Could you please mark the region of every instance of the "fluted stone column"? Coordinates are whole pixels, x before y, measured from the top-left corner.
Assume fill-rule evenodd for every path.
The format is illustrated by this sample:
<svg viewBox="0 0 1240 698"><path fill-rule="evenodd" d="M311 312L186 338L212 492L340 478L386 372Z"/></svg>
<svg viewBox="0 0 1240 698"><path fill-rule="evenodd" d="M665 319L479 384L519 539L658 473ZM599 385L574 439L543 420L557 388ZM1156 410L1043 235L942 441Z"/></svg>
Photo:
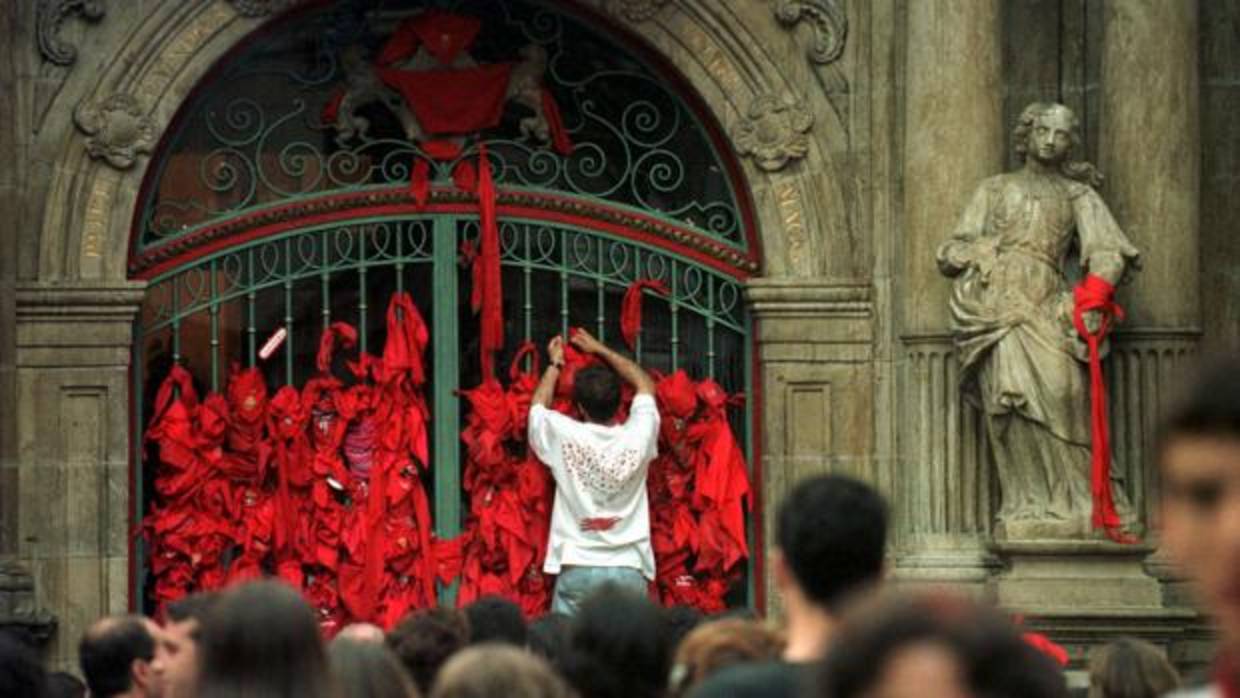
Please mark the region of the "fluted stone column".
<svg viewBox="0 0 1240 698"><path fill-rule="evenodd" d="M1100 166L1107 179L1102 192L1123 229L1142 252L1142 269L1131 284L1119 290L1118 299L1128 312L1107 369L1112 395L1113 442L1118 463L1123 467L1134 502L1148 515L1152 506L1155 464L1151 460L1153 434L1168 391L1192 354L1200 333L1199 257L1200 143L1197 3L1192 1L1108 0L1104 10L1100 139Z"/></svg>
<svg viewBox="0 0 1240 698"><path fill-rule="evenodd" d="M903 257L898 287L903 352L899 391L898 460L895 472L898 564L899 578L983 584L988 576L987 556L978 540L990 529L989 467L977 417L962 401L957 385L958 366L951 345L948 310L949 284L935 267L935 248L950 235L970 194L982 179L1002 171L1005 138L1002 120L1002 62L999 0L938 0L908 3L904 141Z"/></svg>

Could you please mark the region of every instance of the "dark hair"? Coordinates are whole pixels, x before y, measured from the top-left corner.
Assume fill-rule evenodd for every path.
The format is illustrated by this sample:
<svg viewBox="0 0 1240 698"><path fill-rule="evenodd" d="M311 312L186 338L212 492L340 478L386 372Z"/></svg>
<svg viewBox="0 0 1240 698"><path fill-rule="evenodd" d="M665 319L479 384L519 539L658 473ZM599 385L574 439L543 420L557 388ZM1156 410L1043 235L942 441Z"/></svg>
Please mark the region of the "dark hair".
<svg viewBox="0 0 1240 698"><path fill-rule="evenodd" d="M589 420L599 423L608 422L613 418L619 406L621 391L620 380L614 371L608 367L599 365L591 365L578 370L574 375L572 395L574 402L580 406Z"/></svg>
<svg viewBox="0 0 1240 698"><path fill-rule="evenodd" d="M900 651L915 645L941 647L955 656L972 696L1015 698L1062 698L1068 695L1064 677L1054 661L1025 641L1008 619L967 599L933 593L884 599L856 609L847 616L821 665L817 679L818 695L822 698L851 698L867 694L881 680L890 660Z"/></svg>
<svg viewBox="0 0 1240 698"><path fill-rule="evenodd" d="M1090 675L1089 698L1155 698L1169 693L1179 687L1179 676L1162 652L1149 643L1133 638L1121 638L1097 649L1091 657L1089 665Z"/></svg>
<svg viewBox="0 0 1240 698"><path fill-rule="evenodd" d="M238 586L223 594L219 602L207 615L203 624L200 645L202 655L197 698L222 698L243 695L255 698L326 698L334 694L324 650L314 612L296 591L282 583L271 581L258 581Z"/></svg>
<svg viewBox="0 0 1240 698"><path fill-rule="evenodd" d="M558 665L569 647L569 634L571 622L571 616L563 613L553 612L543 616L529 625L528 644L531 651L541 656L554 666Z"/></svg>
<svg viewBox="0 0 1240 698"><path fill-rule="evenodd" d="M466 649L449 660L435 683L431 698L492 698L499 695L508 698L570 698L572 693L564 682L542 658L511 645L485 644Z"/></svg>
<svg viewBox="0 0 1240 698"><path fill-rule="evenodd" d="M34 648L20 640L9 632L0 632L0 696L43 696L46 684L46 675Z"/></svg>
<svg viewBox="0 0 1240 698"><path fill-rule="evenodd" d="M45 698L83 698L86 694L86 684L75 676L67 672L57 671L48 675L44 694Z"/></svg>
<svg viewBox="0 0 1240 698"><path fill-rule="evenodd" d="M1221 436L1240 440L1240 358L1230 357L1223 359L1217 358L1207 363L1185 393L1173 405L1164 419L1158 434L1158 451L1161 456L1171 441L1180 436Z"/></svg>
<svg viewBox="0 0 1240 698"><path fill-rule="evenodd" d="M135 615L105 617L93 624L84 634L79 644L79 659L84 677L92 695L102 698L129 690L131 683L131 667L135 660L149 661L154 657L155 641L147 628L143 617Z"/></svg>
<svg viewBox="0 0 1240 698"><path fill-rule="evenodd" d="M685 637L698 626L702 624L705 618L703 613L697 608L686 605L676 605L665 609L665 615L669 628L672 647L678 646Z"/></svg>
<svg viewBox="0 0 1240 698"><path fill-rule="evenodd" d="M198 625L189 635L196 641L200 638L203 623L209 612L220 601L220 593L213 591L205 591L188 595L169 603L165 609L165 616L167 620L176 623L182 623L190 620L197 621Z"/></svg>
<svg viewBox="0 0 1240 698"><path fill-rule="evenodd" d="M670 667L672 646L664 611L644 597L608 583L592 594L582 603L570 629L570 647L561 666L562 672L583 698L655 698L663 695Z"/></svg>
<svg viewBox="0 0 1240 698"><path fill-rule="evenodd" d="M337 637L327 646L330 666L340 692L339 698L411 698L420 695L412 678L392 651L382 644Z"/></svg>
<svg viewBox="0 0 1240 698"><path fill-rule="evenodd" d="M507 599L496 596L488 596L477 599L463 608L469 622L469 644L480 644L488 642L500 642L522 647L526 645L528 631L526 623L519 606Z"/></svg>
<svg viewBox="0 0 1240 698"><path fill-rule="evenodd" d="M871 487L857 480L837 475L812 477L798 483L780 506L777 519L777 543L795 578L810 600L832 609L849 594L878 579L882 571L887 527L887 507L881 496Z"/></svg>
<svg viewBox="0 0 1240 698"><path fill-rule="evenodd" d="M437 608L419 611L407 616L387 634L386 643L409 672L423 694L428 693L439 670L449 657L467 645L470 632L468 619L461 610Z"/></svg>

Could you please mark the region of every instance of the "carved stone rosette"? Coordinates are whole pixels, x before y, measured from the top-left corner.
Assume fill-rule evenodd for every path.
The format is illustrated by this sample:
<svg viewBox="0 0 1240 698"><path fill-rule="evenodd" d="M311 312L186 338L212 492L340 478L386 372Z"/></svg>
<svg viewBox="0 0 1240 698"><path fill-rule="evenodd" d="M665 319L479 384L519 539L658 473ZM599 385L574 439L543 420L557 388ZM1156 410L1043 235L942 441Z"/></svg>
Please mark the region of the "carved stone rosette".
<svg viewBox="0 0 1240 698"><path fill-rule="evenodd" d="M808 20L813 28L814 40L807 52L810 61L819 64L827 64L839 59L844 50L848 31L847 14L836 0L779 0L775 6L774 13L779 22L790 28L794 27L803 20Z"/></svg>
<svg viewBox="0 0 1240 698"><path fill-rule="evenodd" d="M802 102L787 96L782 98L775 95L767 94L756 97L750 105L745 117L735 127L733 137L736 148L741 155L751 155L759 169L770 172L781 170L790 160L800 159L808 153L809 141L807 134L813 122L813 115Z"/></svg>
<svg viewBox="0 0 1240 698"><path fill-rule="evenodd" d="M637 23L646 21L656 15L670 0L611 0L610 7L612 12L631 22Z"/></svg>
<svg viewBox="0 0 1240 698"><path fill-rule="evenodd" d="M118 169L127 169L132 167L138 155L151 152L156 140L154 125L136 98L128 94L118 93L96 103L84 102L75 110L74 119L79 129L87 135L86 148L92 158L103 159L110 165Z"/></svg>
<svg viewBox="0 0 1240 698"><path fill-rule="evenodd" d="M90 22L98 22L106 14L102 0L41 0L37 6L36 23L37 42L41 54L47 61L57 65L68 66L75 62L77 55L77 48L59 38L60 28L68 17L75 14Z"/></svg>

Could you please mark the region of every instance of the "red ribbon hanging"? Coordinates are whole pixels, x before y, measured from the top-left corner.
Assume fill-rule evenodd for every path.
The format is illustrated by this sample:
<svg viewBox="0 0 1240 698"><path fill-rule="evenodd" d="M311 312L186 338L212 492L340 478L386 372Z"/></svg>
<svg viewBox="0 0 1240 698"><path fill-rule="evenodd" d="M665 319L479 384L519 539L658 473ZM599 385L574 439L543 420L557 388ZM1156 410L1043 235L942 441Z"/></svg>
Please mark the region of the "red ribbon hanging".
<svg viewBox="0 0 1240 698"><path fill-rule="evenodd" d="M622 301L620 323L623 340L630 349L635 349L637 337L641 330L642 316L642 289L649 289L665 296L670 293L665 283L658 280L643 279L635 281L628 286Z"/></svg>
<svg viewBox="0 0 1240 698"><path fill-rule="evenodd" d="M500 263L500 248L496 206L496 194L485 144L480 144L477 173L477 194L479 202L480 228L479 252L473 263L472 277L471 308L480 314L480 349L483 380L494 379L494 354L503 347L502 286Z"/></svg>
<svg viewBox="0 0 1240 698"><path fill-rule="evenodd" d="M574 147L565 127L559 107L550 90L544 87L541 92L541 100L544 118L547 122L551 137L551 143L554 150L562 156L567 156L571 154Z"/></svg>
<svg viewBox="0 0 1240 698"><path fill-rule="evenodd" d="M343 322L335 322L325 329L321 337L316 358L316 366L321 373L330 373L332 358L337 340L343 348L348 349L356 345L357 339L357 330L348 324Z"/></svg>
<svg viewBox="0 0 1240 698"><path fill-rule="evenodd" d="M1085 340L1088 346L1090 379L1092 442L1091 455L1091 481L1093 500L1092 522L1094 527L1103 529L1108 537L1117 542L1132 543L1136 541L1119 530L1122 524L1114 504L1110 472L1110 453L1106 403L1106 390L1101 368L1100 345L1110 330L1113 319L1120 320L1124 317L1123 309L1113 301L1114 286L1099 276L1088 274L1074 290L1074 302L1073 322L1077 331ZM1084 322L1084 312L1099 311L1103 319L1097 333L1089 332Z"/></svg>

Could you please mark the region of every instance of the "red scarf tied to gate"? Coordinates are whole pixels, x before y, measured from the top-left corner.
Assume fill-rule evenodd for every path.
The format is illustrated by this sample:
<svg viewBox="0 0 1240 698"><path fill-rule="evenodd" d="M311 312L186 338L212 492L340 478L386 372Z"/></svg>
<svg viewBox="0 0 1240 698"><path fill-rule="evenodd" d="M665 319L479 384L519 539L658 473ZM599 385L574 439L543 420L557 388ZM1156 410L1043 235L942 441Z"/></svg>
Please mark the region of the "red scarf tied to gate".
<svg viewBox="0 0 1240 698"><path fill-rule="evenodd" d="M1113 301L1114 286L1099 276L1089 274L1074 290L1074 302L1073 322L1076 330L1088 345L1090 380L1092 442L1091 465L1091 480L1093 500L1093 527L1104 529L1108 537L1117 542L1132 543L1136 541L1119 530L1122 524L1114 505L1110 472L1110 454L1106 404L1106 390L1102 375L1100 345L1110 331L1113 320L1123 320L1123 309ZM1098 332L1090 332L1084 323L1084 313L1098 311L1102 317Z"/></svg>
<svg viewBox="0 0 1240 698"><path fill-rule="evenodd" d="M635 281L628 286L622 300L620 323L623 340L631 350L635 350L637 338L641 330L642 318L642 291L646 288L665 296L670 293L663 281L646 279Z"/></svg>

